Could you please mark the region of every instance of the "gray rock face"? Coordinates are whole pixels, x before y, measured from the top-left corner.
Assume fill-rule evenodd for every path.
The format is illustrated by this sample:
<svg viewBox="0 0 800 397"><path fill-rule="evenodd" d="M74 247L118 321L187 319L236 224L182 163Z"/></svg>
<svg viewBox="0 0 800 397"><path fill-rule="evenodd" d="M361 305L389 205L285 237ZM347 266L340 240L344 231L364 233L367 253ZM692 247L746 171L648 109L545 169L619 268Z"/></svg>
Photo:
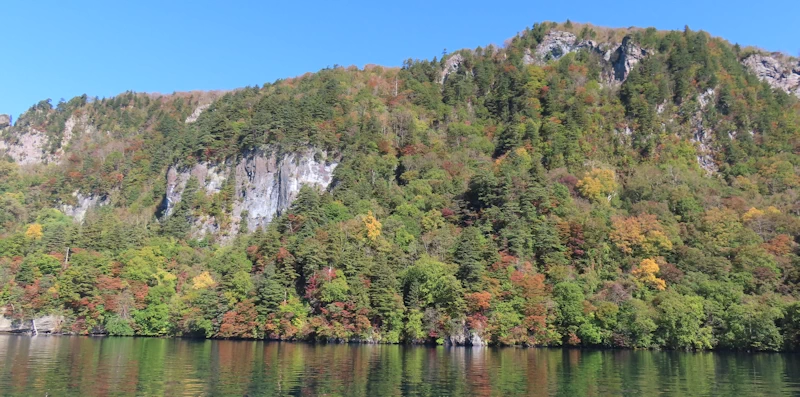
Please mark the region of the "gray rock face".
<svg viewBox="0 0 800 397"><path fill-rule="evenodd" d="M81 222L84 220L86 215L89 210L109 204L109 199L107 196L89 195L83 195L77 190L71 194L76 199L76 204L62 204L59 209L65 214L71 217L77 222Z"/></svg>
<svg viewBox="0 0 800 397"><path fill-rule="evenodd" d="M162 208L162 219L172 214L176 205L181 199L188 180L193 176L198 180L199 187L208 195L220 192L230 178L234 178L235 194L232 214L231 230L222 231L231 236L238 233L242 220L246 222L249 232L265 226L289 207L303 185L310 185L323 190L327 188L332 180L336 162L328 162L326 154L310 148L303 152L280 155L272 148L249 151L235 164L219 164L199 163L190 169L169 168L167 175L167 190ZM209 233L214 234L220 231L215 219L203 217L195 222L193 236L199 237Z"/></svg>
<svg viewBox="0 0 800 397"><path fill-rule="evenodd" d="M626 36L623 40L622 44L617 48L611 60L614 71L614 76L617 81L624 81L637 63L644 58L649 55L648 51L633 43L630 37Z"/></svg>
<svg viewBox="0 0 800 397"><path fill-rule="evenodd" d="M56 152L56 156L62 156L65 148L71 142L73 137L77 131L76 128L83 129L89 129L93 131L93 128L89 126L88 119L88 115L85 114L79 118L73 115L69 117L65 124L59 148Z"/></svg>
<svg viewBox="0 0 800 397"><path fill-rule="evenodd" d="M194 109L192 114L185 119L185 123L191 123L196 122L202 112L208 108L212 104L208 103L200 105Z"/></svg>
<svg viewBox="0 0 800 397"><path fill-rule="evenodd" d="M468 346L479 347L486 346L486 343L475 330L471 330L463 323L455 332L448 336L445 341L447 345L454 346Z"/></svg>
<svg viewBox="0 0 800 397"><path fill-rule="evenodd" d="M792 65L787 62L783 62L775 57L758 54L753 54L744 59L742 62L747 68L762 80L766 82L772 87L800 97L800 63Z"/></svg>
<svg viewBox="0 0 800 397"><path fill-rule="evenodd" d="M458 71L459 68L464 60L463 56L460 54L456 54L446 59L444 67L440 74L440 79L439 83L443 85L449 75Z"/></svg>
<svg viewBox="0 0 800 397"><path fill-rule="evenodd" d="M303 185L309 185L325 190L332 181L333 171L338 164L334 162L326 163L324 153L318 160L314 149L310 149L302 153L285 155L281 157L258 150L249 153L236 167L236 192L237 200L234 204L233 213L234 219L246 219L249 232L268 224L274 217L289 208ZM240 222L236 222L237 229Z"/></svg>
<svg viewBox="0 0 800 397"><path fill-rule="evenodd" d="M587 40L581 42L577 45L576 50L585 50L596 53L606 62L611 62L611 59L615 52L618 48L616 44L602 43L591 40Z"/></svg>
<svg viewBox="0 0 800 397"><path fill-rule="evenodd" d="M180 170L176 167L172 166L168 169L167 176L167 189L163 211L163 215L167 216L171 215L176 204L181 200L183 192L190 177L194 176L198 181L199 186L203 188L208 196L209 195L220 192L228 176L229 172L227 165L217 165L205 162L201 162L189 169Z"/></svg>
<svg viewBox="0 0 800 397"><path fill-rule="evenodd" d="M165 219L173 213L176 206L181 200L188 181L192 177L197 179L199 189L207 195L211 195L221 192L230 174L230 164L216 164L201 162L188 169L179 169L173 166L168 169L167 176L167 190L160 209L160 218ZM208 234L215 235L221 231L217 219L212 216L204 215L194 220L191 234L193 238L202 238Z"/></svg>
<svg viewBox="0 0 800 397"><path fill-rule="evenodd" d="M474 331L472 331L471 341L470 339L471 346L485 346L486 344L478 334Z"/></svg>
<svg viewBox="0 0 800 397"><path fill-rule="evenodd" d="M715 93L714 89L709 89L705 92L697 96L697 100L700 105L700 109L695 114L692 119L693 133L691 140L697 145L697 160L700 167L706 171L707 175L712 175L718 171L718 167L713 157L712 143L713 137L713 131L712 127L706 125L703 121L703 115L707 106L713 102Z"/></svg>
<svg viewBox="0 0 800 397"><path fill-rule="evenodd" d="M7 141L4 139L0 140L0 152L4 152L10 156L16 163L20 165L39 164L49 162L51 156L43 150L47 146L48 140L44 133L29 127L24 133L18 135L16 141Z"/></svg>
<svg viewBox="0 0 800 397"><path fill-rule="evenodd" d="M634 43L629 37L624 37L622 44L610 43L601 43L591 40L579 41L574 34L562 31L551 31L546 35L532 53L527 50L522 60L524 64L542 64L559 59L569 53L584 50L598 54L605 61L608 70L603 75L604 80L608 83L624 81L635 65L642 59L650 55L650 51L642 48Z"/></svg>
<svg viewBox="0 0 800 397"><path fill-rule="evenodd" d="M88 122L88 116L85 115L79 118L73 115L66 121L61 140L55 152L48 152L49 140L45 133L31 126L25 126L14 133L16 139L12 140L0 139L0 153L4 152L10 156L17 164L22 165L54 163L60 161L63 156L65 147L69 144L78 131L93 131L93 127Z"/></svg>
<svg viewBox="0 0 800 397"><path fill-rule="evenodd" d="M38 333L57 333L61 331L64 320L62 316L51 315L38 317L33 319L23 320L14 320L6 317L0 312L0 333L24 333L29 332L33 329L34 325Z"/></svg>
<svg viewBox="0 0 800 397"><path fill-rule="evenodd" d="M536 48L534 52L535 58L542 62L546 62L552 60L557 60L567 54L576 50L576 45L577 37L572 33L561 31L551 31L545 36Z"/></svg>
<svg viewBox="0 0 800 397"><path fill-rule="evenodd" d="M523 58L523 63L527 65L532 64L537 64L542 65L552 60L557 60L567 54L581 50L585 50L596 53L601 56L604 61L609 62L614 51L617 47L606 43L601 43L591 40L587 40L578 42L576 38L573 34L566 32L554 31L545 36L542 42L536 48L534 53L527 49Z"/></svg>
<svg viewBox="0 0 800 397"><path fill-rule="evenodd" d="M529 65L534 64L536 63L536 59L535 58L534 59L530 50L526 48L523 56L523 60L522 60L524 65Z"/></svg>
<svg viewBox="0 0 800 397"><path fill-rule="evenodd" d="M2 129L9 126L11 123L11 117L8 115L4 114L0 114L0 129Z"/></svg>

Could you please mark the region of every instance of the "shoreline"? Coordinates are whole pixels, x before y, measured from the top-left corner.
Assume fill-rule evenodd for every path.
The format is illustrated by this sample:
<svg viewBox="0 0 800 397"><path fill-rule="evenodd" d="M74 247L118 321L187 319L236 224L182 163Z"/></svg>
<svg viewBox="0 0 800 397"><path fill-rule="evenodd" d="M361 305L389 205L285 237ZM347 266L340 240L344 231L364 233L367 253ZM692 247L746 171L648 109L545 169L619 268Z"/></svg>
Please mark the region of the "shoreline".
<svg viewBox="0 0 800 397"><path fill-rule="evenodd" d="M24 336L32 338L36 336L57 337L78 337L98 339L107 338L171 339L175 340L198 341L262 342L316 345L389 346L412 347L432 347L482 349L535 349L558 350L641 352L690 353L728 353L752 355L757 354L796 354L797 352L789 350L772 351L762 350L703 349L668 349L656 347L650 348L638 348L603 346L536 346L488 344L480 345L421 343L391 343L356 341L330 341L308 340L285 340L264 338L260 339L250 338L207 338L184 336L162 336L128 335L88 334L64 333L41 333L31 336L29 332L14 332L0 331L0 336Z"/></svg>

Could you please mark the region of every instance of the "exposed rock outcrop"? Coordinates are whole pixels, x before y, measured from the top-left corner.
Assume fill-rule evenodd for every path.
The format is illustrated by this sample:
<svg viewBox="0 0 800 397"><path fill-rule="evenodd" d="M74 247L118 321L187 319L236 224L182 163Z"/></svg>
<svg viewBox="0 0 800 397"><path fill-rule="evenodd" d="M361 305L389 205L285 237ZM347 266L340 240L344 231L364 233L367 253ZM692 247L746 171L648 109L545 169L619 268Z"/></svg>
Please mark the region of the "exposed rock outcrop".
<svg viewBox="0 0 800 397"><path fill-rule="evenodd" d="M35 325L37 333L60 333L64 322L64 317L55 315L42 316L31 319L22 320L12 319L5 317L5 308L0 313L0 333L27 333L31 331Z"/></svg>
<svg viewBox="0 0 800 397"><path fill-rule="evenodd" d="M775 57L758 54L753 54L744 59L742 62L747 68L762 80L766 82L772 87L800 97L800 63L792 65L791 62L783 61Z"/></svg>
<svg viewBox="0 0 800 397"><path fill-rule="evenodd" d="M191 123L195 122L203 111L210 107L211 103L205 103L207 104L202 104L196 107L193 111L191 115L186 118L185 123Z"/></svg>
<svg viewBox="0 0 800 397"><path fill-rule="evenodd" d="M189 124L197 121L201 114L209 108L215 101L228 92L225 90L218 90L214 91L194 91L186 93L178 93L177 95L187 98L193 103L195 107L190 115L185 119L185 123Z"/></svg>
<svg viewBox="0 0 800 397"><path fill-rule="evenodd" d="M602 43L591 40L586 40L588 41L583 41L578 44L577 49L585 49L589 51L597 53L606 62L610 62L615 50L617 49L616 44Z"/></svg>
<svg viewBox="0 0 800 397"><path fill-rule="evenodd" d="M71 217L78 222L82 222L85 218L88 210L104 206L110 203L108 196L91 195L83 195L77 190L71 194L76 200L75 204L62 204L59 209L65 214Z"/></svg>
<svg viewBox="0 0 800 397"><path fill-rule="evenodd" d="M5 114L0 114L0 129L6 128L7 127L11 125L11 118L9 115Z"/></svg>
<svg viewBox="0 0 800 397"><path fill-rule="evenodd" d="M439 83L444 84L446 80L449 75L458 71L460 67L464 60L463 56L457 53L449 57L445 62L444 67L440 74L440 78Z"/></svg>
<svg viewBox="0 0 800 397"><path fill-rule="evenodd" d="M199 163L189 169L169 168L167 176L167 190L161 209L161 217L166 218L172 214L177 203L181 201L185 187L190 177L194 176L198 182L198 188L204 190L206 194L217 193L233 178L235 196L233 206L231 228L228 235L235 235L244 220L249 232L266 225L288 208L294 200L303 185L310 185L325 190L332 181L333 171L338 163L329 161L326 154L310 148L300 153L280 154L273 148L250 150L236 163L217 164ZM213 218L204 217L196 220L194 227L194 236L199 236L220 231L219 226Z"/></svg>
<svg viewBox="0 0 800 397"><path fill-rule="evenodd" d="M163 219L171 215L177 205L181 200L189 179L193 177L197 180L199 189L207 195L211 195L221 192L228 179L230 172L230 164L215 164L204 162L200 162L189 168L180 169L175 166L170 167L167 172L167 190L157 215ZM204 215L195 220L192 229L192 237L201 238L209 234L216 234L221 230L218 221L214 216Z"/></svg>
<svg viewBox="0 0 800 397"><path fill-rule="evenodd" d="M523 64L542 64L559 59L569 53L584 50L598 54L606 63L607 69L602 78L608 83L624 81L635 65L642 59L651 54L651 52L635 44L629 36L625 37L621 44L613 43L603 43L590 40L579 41L574 34L562 31L550 31L542 40L532 53L528 50L523 57Z"/></svg>
<svg viewBox="0 0 800 397"><path fill-rule="evenodd" d="M692 119L693 134L691 140L697 144L697 160L700 167L706 171L707 175L712 175L718 171L718 167L713 157L712 143L713 135L713 129L705 124L703 120L703 116L708 105L713 103L715 93L713 89L709 89L698 96L697 100L700 106L698 111L695 114Z"/></svg>
<svg viewBox="0 0 800 397"><path fill-rule="evenodd" d="M546 34L534 49L525 49L522 60L524 65L543 65L549 62L558 60L567 54L583 50L597 54L604 62L604 70L601 76L602 81L609 84L623 82L638 62L652 54L652 52L636 44L630 36L626 36L621 43L609 43L590 40L579 40L575 34L566 31L552 30ZM448 76L457 72L464 62L464 57L460 54L454 54L445 60L443 69L440 74L439 83L444 85Z"/></svg>
<svg viewBox="0 0 800 397"><path fill-rule="evenodd" d="M523 57L523 64L526 65L530 65L536 63L536 61L532 54L531 50L526 48Z"/></svg>
<svg viewBox="0 0 800 397"><path fill-rule="evenodd" d="M61 135L61 139L55 151L50 152L50 139L45 132L39 130L29 125L24 126L13 133L13 137L4 138L0 139L0 152L6 152L18 165L41 164L52 163L60 161L63 156L65 148L71 141L78 131L93 130L89 124L87 115L79 117L72 115L66 121Z"/></svg>
<svg viewBox="0 0 800 397"><path fill-rule="evenodd" d="M445 343L451 346L465 346L480 347L488 345L480 336L477 331L468 329L464 323L458 329L446 338Z"/></svg>
<svg viewBox="0 0 800 397"><path fill-rule="evenodd" d="M168 216L172 214L175 206L182 198L183 192L190 177L195 177L198 182L198 186L205 190L206 194L209 195L220 192L229 174L229 168L226 164L218 165L205 162L201 162L188 169L179 170L176 166L171 166L167 172L167 190L164 201L161 208L162 216Z"/></svg>
<svg viewBox="0 0 800 397"><path fill-rule="evenodd" d="M62 135L61 141L58 148L56 152L56 156L60 159L63 154L64 150L71 141L76 132L76 128L83 129L89 128L88 121L88 116L86 115L79 117L72 115L67 119Z"/></svg>
<svg viewBox="0 0 800 397"><path fill-rule="evenodd" d="M543 63L551 60L556 60L569 53L577 50L576 41L577 43L577 37L572 33L561 31L551 31L545 36L536 48L534 52L535 58Z"/></svg>
<svg viewBox="0 0 800 397"><path fill-rule="evenodd" d="M280 156L260 150L249 152L236 168L236 200L233 211L234 220L246 218L248 229L252 231L259 227L267 225L273 218L289 208L303 185L310 185L325 190L332 181L333 171L338 164L334 162L326 162L326 154L318 154L313 148L302 153ZM239 222L234 222L238 229Z"/></svg>
<svg viewBox="0 0 800 397"><path fill-rule="evenodd" d="M614 71L614 76L617 81L624 81L637 63L644 58L649 55L648 51L633 43L630 37L626 36L623 40L621 45L617 49L611 59L611 61Z"/></svg>
<svg viewBox="0 0 800 397"><path fill-rule="evenodd" d="M45 152L48 141L47 137L43 132L30 128L23 133L18 135L13 141L4 139L0 140L0 152L4 152L14 160L17 164L22 165L48 163L51 157L50 154Z"/></svg>

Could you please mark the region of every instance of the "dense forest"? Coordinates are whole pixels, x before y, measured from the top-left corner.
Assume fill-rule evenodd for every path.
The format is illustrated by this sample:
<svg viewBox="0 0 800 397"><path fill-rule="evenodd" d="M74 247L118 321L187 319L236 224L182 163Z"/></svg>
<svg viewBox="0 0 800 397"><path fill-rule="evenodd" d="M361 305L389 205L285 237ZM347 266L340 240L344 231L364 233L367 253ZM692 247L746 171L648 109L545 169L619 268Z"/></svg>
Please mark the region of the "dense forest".
<svg viewBox="0 0 800 397"><path fill-rule="evenodd" d="M0 305L13 320L55 314L65 318L63 333L397 343L432 343L692 349L791 350L800 348L800 100L760 80L741 63L754 51L696 31L614 30L569 23L537 23L501 46L458 51L430 60L406 60L401 68L335 66L316 73L216 95L194 123L185 122L204 97L202 92L161 96L127 93L106 100L83 96L60 102L40 101L3 132L3 140L13 144L33 129L46 139L45 151L59 160L38 164L18 164L9 155L0 160ZM304 186L289 209L257 231L198 236L191 233L194 220L212 214L220 224L230 224L234 193L229 183L210 196L189 179L183 199L168 218L159 214L168 166L234 162L250 149L269 146L287 153L313 147L338 159L333 182L324 190ZM530 60L551 31L573 32L578 39L600 43L632 42L647 53L622 80L615 80L602 53L583 48L537 62ZM104 199L79 221L64 214L62 205L75 202L75 192ZM60 147L69 118L81 117L94 127Z"/></svg>

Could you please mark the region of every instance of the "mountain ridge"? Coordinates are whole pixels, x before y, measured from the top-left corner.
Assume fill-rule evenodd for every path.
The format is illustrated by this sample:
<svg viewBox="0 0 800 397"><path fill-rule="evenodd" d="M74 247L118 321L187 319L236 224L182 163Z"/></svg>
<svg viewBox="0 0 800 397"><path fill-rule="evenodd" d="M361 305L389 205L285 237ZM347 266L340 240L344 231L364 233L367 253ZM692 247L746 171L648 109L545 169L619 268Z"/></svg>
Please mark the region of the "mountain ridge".
<svg viewBox="0 0 800 397"><path fill-rule="evenodd" d="M127 93L103 100L83 96L55 105L43 100L1 132L5 155L0 162L0 302L8 318L61 315L60 330L68 332L339 341L698 349L793 350L800 344L800 199L800 102L794 95L794 60L743 49L700 31L602 30L587 25L539 23L511 39L506 46L459 50L434 60L406 60L402 68L334 67L294 78L228 92L157 95Z"/></svg>

